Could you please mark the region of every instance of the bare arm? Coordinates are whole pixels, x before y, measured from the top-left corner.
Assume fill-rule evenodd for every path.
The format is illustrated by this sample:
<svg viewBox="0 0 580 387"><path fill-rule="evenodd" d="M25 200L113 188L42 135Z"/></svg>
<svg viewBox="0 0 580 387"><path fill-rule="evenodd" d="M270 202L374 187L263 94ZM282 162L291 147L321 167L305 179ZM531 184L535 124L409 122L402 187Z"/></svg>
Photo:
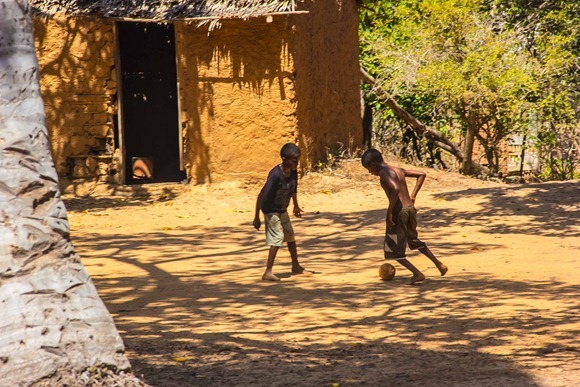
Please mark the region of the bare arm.
<svg viewBox="0 0 580 387"><path fill-rule="evenodd" d="M300 218L302 215L302 210L299 206L298 204L297 193L295 192L292 197L294 207L293 212L295 216Z"/></svg>
<svg viewBox="0 0 580 387"><path fill-rule="evenodd" d="M259 214L262 204L262 190L257 197L255 211L255 217L253 222L253 226L258 230L260 229L261 223L260 219Z"/></svg>
<svg viewBox="0 0 580 387"><path fill-rule="evenodd" d="M400 185L394 173L387 171L381 171L380 176L381 181L381 185L387 196L389 200L389 206L387 212L387 225L392 228L395 224L393 217L394 208L399 196L400 190Z"/></svg>
<svg viewBox="0 0 580 387"><path fill-rule="evenodd" d="M270 173L265 183L258 196L256 201L255 216L253 223L254 227L259 230L261 224L259 216L265 197L267 201L272 195L272 192L278 183L278 179Z"/></svg>
<svg viewBox="0 0 580 387"><path fill-rule="evenodd" d="M417 195L423 184L426 178L426 173L420 171L410 170L404 170L405 177L413 177L417 178L417 180L413 191L411 195L411 199L414 203Z"/></svg>

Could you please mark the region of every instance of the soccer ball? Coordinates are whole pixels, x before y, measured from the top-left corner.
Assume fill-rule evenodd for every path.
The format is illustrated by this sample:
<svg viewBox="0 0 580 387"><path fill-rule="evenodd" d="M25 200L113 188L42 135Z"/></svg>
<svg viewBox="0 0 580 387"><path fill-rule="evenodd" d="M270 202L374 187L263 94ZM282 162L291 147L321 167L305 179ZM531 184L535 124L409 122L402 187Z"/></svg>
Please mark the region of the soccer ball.
<svg viewBox="0 0 580 387"><path fill-rule="evenodd" d="M379 267L379 275L382 280L390 280L394 278L396 270L394 266L388 263L385 263Z"/></svg>

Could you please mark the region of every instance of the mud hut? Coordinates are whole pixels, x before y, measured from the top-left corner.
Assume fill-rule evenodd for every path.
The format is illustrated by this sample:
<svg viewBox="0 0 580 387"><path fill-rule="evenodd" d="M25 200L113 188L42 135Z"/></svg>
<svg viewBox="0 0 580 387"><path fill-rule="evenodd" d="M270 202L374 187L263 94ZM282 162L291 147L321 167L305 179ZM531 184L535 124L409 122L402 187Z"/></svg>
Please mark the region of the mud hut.
<svg viewBox="0 0 580 387"><path fill-rule="evenodd" d="M190 180L195 183L262 175L278 160L279 147L286 142L296 142L304 149L303 166L326 160L327 153L360 145L362 141L358 63L357 6L355 0L279 1L254 0L204 1L136 1L102 0L92 1L32 0L35 35L44 98L55 166L64 186L87 180L123 184Z"/></svg>

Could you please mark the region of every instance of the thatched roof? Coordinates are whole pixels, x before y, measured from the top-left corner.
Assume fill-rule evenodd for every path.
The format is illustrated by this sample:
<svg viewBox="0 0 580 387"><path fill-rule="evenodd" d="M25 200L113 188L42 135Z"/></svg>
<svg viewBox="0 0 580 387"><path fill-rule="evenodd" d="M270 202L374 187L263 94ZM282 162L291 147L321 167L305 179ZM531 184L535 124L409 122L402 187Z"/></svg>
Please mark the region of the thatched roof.
<svg viewBox="0 0 580 387"><path fill-rule="evenodd" d="M51 16L58 14L73 16L92 16L114 18L148 19L155 20L179 20L199 18L246 18L295 12L296 0L162 0L29 0L34 13Z"/></svg>

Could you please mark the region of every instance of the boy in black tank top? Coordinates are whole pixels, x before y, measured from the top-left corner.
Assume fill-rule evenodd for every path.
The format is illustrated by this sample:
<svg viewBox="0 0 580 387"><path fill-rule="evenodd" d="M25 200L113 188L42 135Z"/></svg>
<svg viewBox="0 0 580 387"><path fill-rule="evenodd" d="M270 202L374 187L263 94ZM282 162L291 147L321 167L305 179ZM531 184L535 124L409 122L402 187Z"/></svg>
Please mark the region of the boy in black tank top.
<svg viewBox="0 0 580 387"><path fill-rule="evenodd" d="M274 275L272 270L275 258L279 248L286 241L292 260L292 274L303 274L304 268L298 263L297 250L293 227L287 212L287 208L292 200L294 205L293 212L295 216L300 217L302 212L298 204L297 195L298 176L296 171L301 152L295 144L287 143L282 148L280 154L283 162L276 166L270 171L266 182L259 194L257 200L253 225L258 231L261 225L259 214L260 210L264 213L266 237L266 244L270 246L266 269L262 277L263 280L277 281L281 279Z"/></svg>

